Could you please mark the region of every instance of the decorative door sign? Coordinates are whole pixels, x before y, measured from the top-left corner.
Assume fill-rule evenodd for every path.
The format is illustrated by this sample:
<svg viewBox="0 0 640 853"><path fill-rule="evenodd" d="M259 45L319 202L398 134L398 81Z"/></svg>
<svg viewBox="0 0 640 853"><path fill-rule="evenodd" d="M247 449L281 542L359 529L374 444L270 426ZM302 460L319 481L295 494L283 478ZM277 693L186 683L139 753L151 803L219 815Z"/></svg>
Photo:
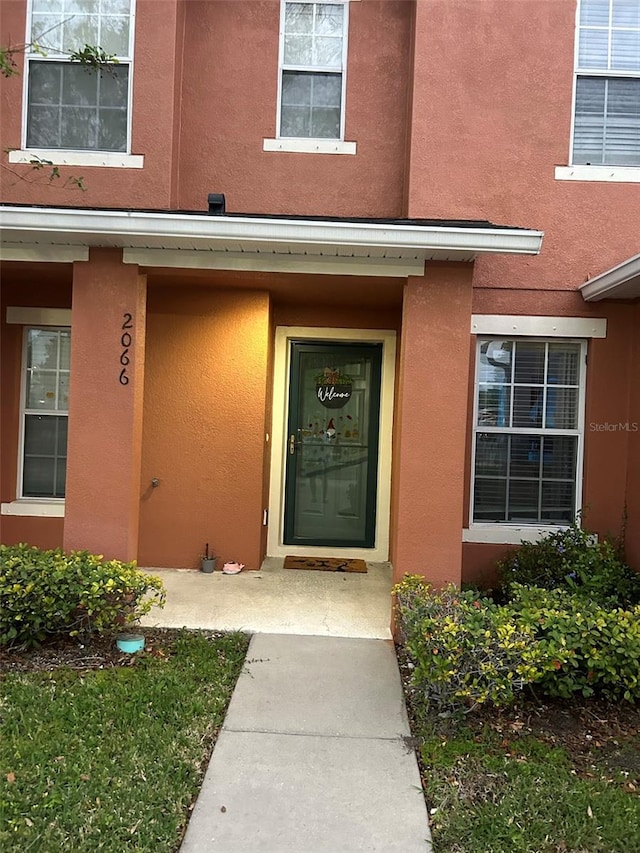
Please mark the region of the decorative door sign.
<svg viewBox="0 0 640 853"><path fill-rule="evenodd" d="M348 403L351 398L352 392L352 380L350 376L341 372L338 368L332 367L325 367L323 371L315 376L316 390L316 395L320 404L326 408L333 409L338 409L343 407Z"/></svg>

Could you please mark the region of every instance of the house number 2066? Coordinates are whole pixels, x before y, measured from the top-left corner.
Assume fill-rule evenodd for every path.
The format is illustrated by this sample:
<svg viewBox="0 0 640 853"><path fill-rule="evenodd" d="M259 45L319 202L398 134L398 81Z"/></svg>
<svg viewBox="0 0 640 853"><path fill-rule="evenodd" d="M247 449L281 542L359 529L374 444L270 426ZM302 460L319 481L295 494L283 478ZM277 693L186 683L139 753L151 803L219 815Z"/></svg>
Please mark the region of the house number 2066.
<svg viewBox="0 0 640 853"><path fill-rule="evenodd" d="M126 369L130 363L130 359L128 354L132 343L132 335L130 331L133 327L132 322L132 314L127 312L123 314L123 322L121 328L122 332L120 342L122 349L119 361L122 366L119 376L119 382L123 385L128 385L130 380Z"/></svg>

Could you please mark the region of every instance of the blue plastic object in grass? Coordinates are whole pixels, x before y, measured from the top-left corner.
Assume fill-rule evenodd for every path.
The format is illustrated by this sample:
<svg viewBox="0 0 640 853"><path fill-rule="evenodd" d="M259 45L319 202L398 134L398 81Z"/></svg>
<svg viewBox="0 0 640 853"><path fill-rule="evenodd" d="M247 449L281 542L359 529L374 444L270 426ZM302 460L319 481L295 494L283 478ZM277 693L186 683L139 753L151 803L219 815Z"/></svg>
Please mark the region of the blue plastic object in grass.
<svg viewBox="0 0 640 853"><path fill-rule="evenodd" d="M120 651L127 653L135 653L143 650L145 646L145 638L143 634L123 633L117 639L117 646Z"/></svg>

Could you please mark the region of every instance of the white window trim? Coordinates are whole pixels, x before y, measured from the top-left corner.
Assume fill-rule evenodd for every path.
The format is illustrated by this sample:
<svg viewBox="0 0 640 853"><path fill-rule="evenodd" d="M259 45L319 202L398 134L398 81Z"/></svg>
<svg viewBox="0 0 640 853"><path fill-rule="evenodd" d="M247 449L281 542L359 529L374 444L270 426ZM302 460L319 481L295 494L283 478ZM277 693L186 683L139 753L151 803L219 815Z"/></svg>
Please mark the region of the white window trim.
<svg viewBox="0 0 640 853"><path fill-rule="evenodd" d="M11 504L24 507L33 505L42 506L60 506L64 507L65 499L53 497L36 498L32 496L24 496L23 491L24 455L25 426L27 410L26 403L28 334L30 329L39 328L38 324L30 323L23 328L20 394L20 419L19 428L17 485L16 490L17 500ZM68 330L71 326L64 325L42 324L53 330ZM56 412L50 412L46 416L55 416ZM38 514L46 515L50 513L43 512ZM7 514L25 514L16 512ZM66 414L68 420L69 414L67 409ZM58 415L64 414L58 411ZM34 514L30 510L29 515Z"/></svg>
<svg viewBox="0 0 640 853"><path fill-rule="evenodd" d="M138 158L143 155L131 155L131 140L133 116L133 89L136 15L136 0L130 0L129 56L124 59L129 68L127 102L127 133L126 152L98 151L91 149L76 151L69 149L56 148L48 149L27 147L28 97L30 61L68 61L66 55L52 52L45 57L26 51L23 78L22 119L21 149L15 153L47 160L54 165L89 166L117 166L117 163L103 162L87 162L82 159L88 154L98 155L109 160L111 155L116 154L119 158L128 157ZM25 42L28 46L31 42L33 0L28 0ZM10 151L9 158L10 163L30 162L30 160L12 160ZM119 167L142 168L143 164L138 165L127 165ZM64 151L67 155L65 161L59 161L57 157L62 157Z"/></svg>
<svg viewBox="0 0 640 853"><path fill-rule="evenodd" d="M349 3L353 0L281 0L280 9L277 104L276 113L276 138L264 138L263 143L263 151L280 151L298 153L343 154L356 154L356 142L345 142L347 68L349 21ZM294 3L327 3L344 6L344 11L341 80L342 87L341 96L340 139L282 137L281 130L282 87L284 64L285 11L287 2ZM336 73L332 68L332 73Z"/></svg>
<svg viewBox="0 0 640 853"><path fill-rule="evenodd" d="M628 166L576 165L574 166L555 166L555 180L603 182L640 183L640 167Z"/></svg>
<svg viewBox="0 0 640 853"><path fill-rule="evenodd" d="M523 542L536 542L553 533L566 529L569 525L545 526L532 525L530 526L488 523L475 523L462 530L462 543L519 545Z"/></svg>
<svg viewBox="0 0 640 853"><path fill-rule="evenodd" d="M568 166L555 166L555 180L564 180L618 182L626 182L631 183L640 182L640 166L628 166L597 164L593 165L581 164L573 164L573 159L576 107L577 80L579 76L588 77L628 77L634 79L640 79L640 72L625 70L591 69L579 70L579 52L581 0L577 0L575 14L574 53L574 67L572 89L572 100ZM611 28L609 28L609 38L611 38Z"/></svg>
<svg viewBox="0 0 640 853"><path fill-rule="evenodd" d="M29 499L18 499L14 501L0 504L0 514L10 516L35 517L65 517L65 503L64 499L56 499L52 498L43 500Z"/></svg>
<svg viewBox="0 0 640 853"><path fill-rule="evenodd" d="M606 319L583 317L563 317L541 316L511 315L485 315L473 314L471 321L471 333L479 335L514 337L520 336L550 338L562 337L579 338L606 338L607 323Z"/></svg>
<svg viewBox="0 0 640 853"><path fill-rule="evenodd" d="M263 139L263 151L274 152L279 151L296 153L334 154L356 155L356 143L338 140L318 139L288 138L283 137L273 139L267 138Z"/></svg>
<svg viewBox="0 0 640 853"><path fill-rule="evenodd" d="M474 394L473 411L469 508L469 527L462 530L462 542L473 542L503 544L518 544L522 541L536 541L551 532L566 529L569 524L543 525L536 523L528 524L521 522L473 522L475 482L474 472L477 434L488 429L481 430L477 426L478 411L479 349L480 343L493 335L509 337L508 333L496 331L483 334L476 339L473 393ZM585 421L587 341L583 339L562 338L568 342L581 344L579 383L579 404L577 428L571 431L565 430L563 434L577 435L575 501L574 518L578 518L582 505ZM557 342L559 335L542 337L526 335L541 342ZM533 431L522 428L514 431L529 434ZM552 430L533 430L542 435ZM501 432L491 428L491 432Z"/></svg>
<svg viewBox="0 0 640 853"><path fill-rule="evenodd" d="M64 327L71 327L71 309L28 307L8 306L6 310L6 324L12 324L25 325L33 327L45 326Z"/></svg>
<svg viewBox="0 0 640 853"><path fill-rule="evenodd" d="M71 309L8 306L6 310L6 323L12 325L23 325L33 327L49 326L61 328L71 327ZM65 498L18 498L14 501L2 503L0 507L0 515L28 517L65 517ZM20 444L22 445L22 435L24 428L24 415L22 408L24 397L23 383L25 379L24 366L24 349L23 351L21 369L21 428ZM20 466L23 459L23 450L20 454L18 460ZM20 477L17 494L21 494L21 475Z"/></svg>
<svg viewBox="0 0 640 853"><path fill-rule="evenodd" d="M46 161L54 165L59 165L140 169L144 167L144 155L136 155L114 152L88 151L73 151L69 149L34 149L14 150L9 151L8 158L10 164L29 164L38 161Z"/></svg>

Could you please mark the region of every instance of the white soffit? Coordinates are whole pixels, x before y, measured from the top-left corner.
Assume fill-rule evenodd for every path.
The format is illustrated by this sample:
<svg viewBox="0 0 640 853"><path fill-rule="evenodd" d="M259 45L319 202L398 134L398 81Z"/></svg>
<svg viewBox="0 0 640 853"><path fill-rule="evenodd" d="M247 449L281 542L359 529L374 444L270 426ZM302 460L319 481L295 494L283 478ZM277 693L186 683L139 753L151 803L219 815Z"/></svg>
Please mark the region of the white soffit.
<svg viewBox="0 0 640 853"><path fill-rule="evenodd" d="M618 265L591 279L581 286L580 290L585 301L599 301L605 299L634 299L640 297L640 254L630 257L630 258Z"/></svg>
<svg viewBox="0 0 640 853"><path fill-rule="evenodd" d="M471 334L480 335L500 335L512 337L523 336L552 337L587 338L605 338L607 321L599 318L537 316L515 315L472 315L471 322Z"/></svg>
<svg viewBox="0 0 640 853"><path fill-rule="evenodd" d="M329 275L358 275L392 277L404 277L424 274L424 260L387 258L363 258L351 256L280 254L273 252L235 252L196 250L186 252L182 250L125 248L123 252L123 263L148 267L178 268L187 269L213 269L269 272L314 273Z"/></svg>
<svg viewBox="0 0 640 853"><path fill-rule="evenodd" d="M60 263L71 263L75 261L87 261L89 257L89 246L34 243L15 243L2 240L0 244L0 261L9 261L45 262Z"/></svg>
<svg viewBox="0 0 640 853"><path fill-rule="evenodd" d="M6 324L15 324L41 326L45 325L52 326L71 326L71 309L9 306L6 310Z"/></svg>
<svg viewBox="0 0 640 853"><path fill-rule="evenodd" d="M128 211L57 209L0 206L0 231L3 241L14 249L18 243L25 248L34 246L111 247L126 249L129 262L142 263L132 251L154 252L143 256L153 266L196 266L200 268L237 269L242 255L253 259L250 269L271 269L275 257L277 269L326 272L327 266L317 267L319 259L360 259L361 263L353 265L352 274L364 274L364 268L389 268L388 272L371 273L397 275L420 274L425 260L471 261L479 253L537 254L540 250L543 234L539 231L493 227L464 227L434 224L360 222L250 217ZM190 263L180 263L176 253L193 256ZM408 262L407 270L403 272L398 262Z"/></svg>

